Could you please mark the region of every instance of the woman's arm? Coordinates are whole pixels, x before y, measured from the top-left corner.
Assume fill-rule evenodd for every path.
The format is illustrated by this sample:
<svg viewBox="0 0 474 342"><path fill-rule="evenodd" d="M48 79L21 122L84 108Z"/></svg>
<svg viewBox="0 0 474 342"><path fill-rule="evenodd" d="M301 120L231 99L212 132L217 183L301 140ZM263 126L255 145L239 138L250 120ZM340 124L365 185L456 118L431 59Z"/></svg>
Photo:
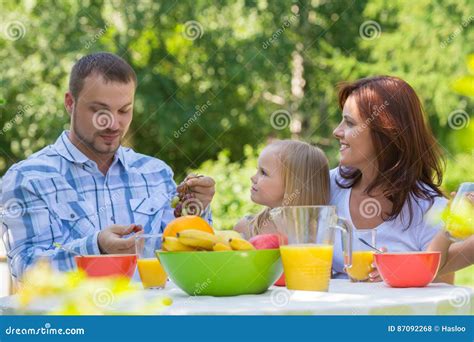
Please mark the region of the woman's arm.
<svg viewBox="0 0 474 342"><path fill-rule="evenodd" d="M448 252L452 242L446 235L445 231L441 231L437 233L437 234L433 239L429 245L427 249L429 251L437 251L441 252L440 271L444 266L448 257Z"/></svg>
<svg viewBox="0 0 474 342"><path fill-rule="evenodd" d="M467 239L463 241L452 243L449 247L446 260L444 264L440 268L439 274L443 275L447 273L457 271L474 264L474 236L472 236Z"/></svg>

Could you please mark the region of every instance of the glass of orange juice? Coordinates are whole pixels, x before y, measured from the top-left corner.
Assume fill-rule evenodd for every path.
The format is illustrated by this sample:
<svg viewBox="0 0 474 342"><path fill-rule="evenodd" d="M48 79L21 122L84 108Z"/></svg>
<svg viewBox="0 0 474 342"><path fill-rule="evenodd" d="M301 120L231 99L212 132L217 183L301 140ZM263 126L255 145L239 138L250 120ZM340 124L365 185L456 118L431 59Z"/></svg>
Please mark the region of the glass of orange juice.
<svg viewBox="0 0 474 342"><path fill-rule="evenodd" d="M354 229L353 232L354 235L353 240L352 265L345 270L352 282L364 282L369 279L369 275L373 268L372 265L374 261L374 250L362 242L361 239L365 241L374 247L376 247L376 238L377 230L375 229Z"/></svg>
<svg viewBox="0 0 474 342"><path fill-rule="evenodd" d="M446 208L443 214L443 218L446 223L445 228L448 233L450 238L454 241L460 241L466 239L474 234L474 189L474 183L462 183L459 188L450 206Z"/></svg>
<svg viewBox="0 0 474 342"><path fill-rule="evenodd" d="M136 236L135 241L136 252L138 257L137 265L140 277L144 288L147 289L160 289L165 287L167 279L167 275L160 262L156 256L155 251L161 248L161 244L162 234L141 234Z"/></svg>
<svg viewBox="0 0 474 342"><path fill-rule="evenodd" d="M330 281L332 266L334 239L336 231L341 231L344 248L346 266L350 266L351 258L351 249L352 227L346 220L337 217L335 206L289 206L272 209L270 215L279 233L284 236L288 242L286 245L280 245L280 250L287 288L294 290L321 291L328 291Z"/></svg>

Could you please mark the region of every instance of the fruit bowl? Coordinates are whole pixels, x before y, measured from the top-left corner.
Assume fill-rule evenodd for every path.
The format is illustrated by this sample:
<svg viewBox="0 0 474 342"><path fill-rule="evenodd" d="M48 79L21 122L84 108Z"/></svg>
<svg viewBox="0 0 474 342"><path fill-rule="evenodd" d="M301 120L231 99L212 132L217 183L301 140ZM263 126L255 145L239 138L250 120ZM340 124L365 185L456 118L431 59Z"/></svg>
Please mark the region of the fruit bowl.
<svg viewBox="0 0 474 342"><path fill-rule="evenodd" d="M137 263L137 255L133 254L110 254L108 255L92 255L76 256L75 259L78 268L84 270L89 277L118 276L123 276L128 278L132 277L135 271Z"/></svg>
<svg viewBox="0 0 474 342"><path fill-rule="evenodd" d="M441 254L440 252L385 252L387 253L374 254L375 262L379 272L382 278L386 284L392 287L423 287L432 282L436 275L439 267Z"/></svg>
<svg viewBox="0 0 474 342"><path fill-rule="evenodd" d="M233 296L247 294L259 294L264 292L282 275L282 267L279 249L267 249L265 250L231 251L210 252L206 251L182 251L176 252L156 251L157 256L165 269L170 279L180 288L191 296L201 295L218 296Z"/></svg>

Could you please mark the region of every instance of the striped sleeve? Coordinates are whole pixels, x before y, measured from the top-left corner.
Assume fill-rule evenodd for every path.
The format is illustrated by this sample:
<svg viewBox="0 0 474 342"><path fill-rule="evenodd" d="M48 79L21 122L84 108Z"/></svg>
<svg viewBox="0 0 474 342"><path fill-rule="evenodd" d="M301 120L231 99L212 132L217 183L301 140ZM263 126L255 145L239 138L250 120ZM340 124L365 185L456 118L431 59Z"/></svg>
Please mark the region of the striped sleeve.
<svg viewBox="0 0 474 342"><path fill-rule="evenodd" d="M60 270L66 270L74 268L73 254L55 248L53 244L57 242L81 254L99 254L97 242L98 231L79 239L73 239L68 235L63 234L61 223L48 207L35 190L33 183L25 179L21 171L9 171L3 179L2 186L3 224L8 237L7 255L10 261L12 276L19 280L25 269L34 264L39 258L48 258L54 267Z"/></svg>

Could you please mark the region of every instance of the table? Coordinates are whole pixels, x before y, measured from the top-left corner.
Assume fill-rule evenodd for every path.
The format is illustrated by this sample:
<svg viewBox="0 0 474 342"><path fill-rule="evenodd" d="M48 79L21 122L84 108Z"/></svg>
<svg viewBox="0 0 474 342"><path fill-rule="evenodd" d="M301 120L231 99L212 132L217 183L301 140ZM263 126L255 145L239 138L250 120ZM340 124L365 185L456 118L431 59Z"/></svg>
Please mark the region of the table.
<svg viewBox="0 0 474 342"><path fill-rule="evenodd" d="M155 297L165 295L173 298L173 304L165 309L163 314L170 315L472 315L474 294L472 289L465 287L461 287L438 283L422 288L391 288L383 283L352 283L347 280L333 279L330 284L329 292L290 291L284 287L278 287L272 286L266 293L259 295L246 295L231 297L189 296L169 281L164 290L143 290L146 298L151 300ZM17 307L15 296L0 297L0 314L15 314ZM51 308L51 303L44 302L33 309L33 313L40 313Z"/></svg>

